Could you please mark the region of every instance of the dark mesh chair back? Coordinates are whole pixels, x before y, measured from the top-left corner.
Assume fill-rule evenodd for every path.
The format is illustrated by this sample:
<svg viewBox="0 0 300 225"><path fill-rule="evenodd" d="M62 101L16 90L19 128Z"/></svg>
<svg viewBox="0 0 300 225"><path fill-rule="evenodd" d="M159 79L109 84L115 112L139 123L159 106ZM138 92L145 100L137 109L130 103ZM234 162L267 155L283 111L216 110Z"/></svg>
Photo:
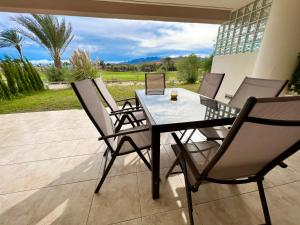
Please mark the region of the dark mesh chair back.
<svg viewBox="0 0 300 225"><path fill-rule="evenodd" d="M156 95L164 94L165 86L166 88L165 81L165 74L163 73L146 73L145 76L145 88L146 94L150 94L154 95L158 94Z"/></svg>
<svg viewBox="0 0 300 225"><path fill-rule="evenodd" d="M225 74L217 73L207 73L203 78L199 89L198 92L201 95L214 99L220 87L223 80Z"/></svg>
<svg viewBox="0 0 300 225"><path fill-rule="evenodd" d="M268 97L277 97L281 92L287 83L289 81L285 80L281 80L263 79L257 78L245 77L245 78L232 98L229 103L231 105L238 108L242 108L248 98L251 97L261 98Z"/></svg>
<svg viewBox="0 0 300 225"><path fill-rule="evenodd" d="M279 98L264 98L260 99L250 98L233 125L223 143L218 153L220 157L209 172L207 176L216 179L228 179L247 178L256 175L280 156L285 155L291 146L300 141L300 97L281 97Z"/></svg>
<svg viewBox="0 0 300 225"><path fill-rule="evenodd" d="M106 109L102 103L93 83L91 79L85 79L87 80L78 81L74 82L71 84L80 102L90 119L98 130L101 135L104 136L114 134L114 127L111 119ZM110 138L106 141L113 147L114 142L113 138Z"/></svg>

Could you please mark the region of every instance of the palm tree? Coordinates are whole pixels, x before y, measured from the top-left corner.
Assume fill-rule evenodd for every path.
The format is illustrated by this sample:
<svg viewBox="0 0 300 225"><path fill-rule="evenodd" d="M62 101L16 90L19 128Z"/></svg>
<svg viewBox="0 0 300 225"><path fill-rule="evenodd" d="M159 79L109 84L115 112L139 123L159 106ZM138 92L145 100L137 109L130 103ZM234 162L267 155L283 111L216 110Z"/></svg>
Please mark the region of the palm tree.
<svg viewBox="0 0 300 225"><path fill-rule="evenodd" d="M21 60L23 59L22 52L21 44L23 40L23 36L22 38L16 31L12 29L7 29L9 30L2 31L0 34L0 48L9 47L15 47L19 53L20 59Z"/></svg>
<svg viewBox="0 0 300 225"><path fill-rule="evenodd" d="M19 29L19 32L25 36L36 42L48 50L51 56L54 61L55 68L61 68L62 65L61 60L62 55L73 38L74 37L72 33L72 28L70 23L67 24L63 18L60 22L58 18L50 15L43 15L33 14L30 16L20 16L13 19L23 27L23 29Z"/></svg>

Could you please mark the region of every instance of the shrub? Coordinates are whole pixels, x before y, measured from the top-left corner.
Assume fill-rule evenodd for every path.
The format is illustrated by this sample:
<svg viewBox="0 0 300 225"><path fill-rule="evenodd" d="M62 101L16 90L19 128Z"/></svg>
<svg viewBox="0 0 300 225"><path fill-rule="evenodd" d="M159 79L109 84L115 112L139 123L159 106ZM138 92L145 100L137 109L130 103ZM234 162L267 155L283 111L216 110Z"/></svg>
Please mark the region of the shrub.
<svg viewBox="0 0 300 225"><path fill-rule="evenodd" d="M60 81L64 81L68 76L68 71L67 67L57 68L55 66L51 66L45 70L45 73L47 77L50 82Z"/></svg>
<svg viewBox="0 0 300 225"><path fill-rule="evenodd" d="M210 56L206 58L204 58L204 69L205 73L207 73L211 72L211 70L213 59L213 55Z"/></svg>
<svg viewBox="0 0 300 225"><path fill-rule="evenodd" d="M298 59L298 65L297 65L295 70L290 81L288 85L289 89L294 91L298 93L299 95L300 93L300 54L299 52Z"/></svg>
<svg viewBox="0 0 300 225"><path fill-rule="evenodd" d="M78 49L74 51L70 59L70 61L73 67L72 69L71 76L71 80L82 80L88 78L95 78L97 75L98 71L97 67L93 64L92 59L91 61L88 51Z"/></svg>
<svg viewBox="0 0 300 225"><path fill-rule="evenodd" d="M28 74L31 74L32 78L33 79L36 86L36 90L42 90L44 89L44 85L38 72L30 62L26 59L26 61L23 61L24 67Z"/></svg>
<svg viewBox="0 0 300 225"><path fill-rule="evenodd" d="M16 76L15 73L16 73L15 68L14 62L11 59L7 58L6 59L2 61L1 66L3 71L3 75L5 76L8 88L9 88L11 94L16 95L18 91L17 85L15 77Z"/></svg>
<svg viewBox="0 0 300 225"><path fill-rule="evenodd" d="M144 64L140 64L139 67L140 71L145 72L152 72L157 71L160 65L156 63L142 63Z"/></svg>
<svg viewBox="0 0 300 225"><path fill-rule="evenodd" d="M36 91L45 89L38 73L31 63L28 60L24 61L17 60L13 60L7 57L6 56L5 60L1 61L0 65L3 72L6 82L0 76L0 99L9 99L13 95L17 95L20 93L24 93L35 90Z"/></svg>
<svg viewBox="0 0 300 225"><path fill-rule="evenodd" d="M11 95L9 89L6 84L2 79L1 74L0 75L0 100L3 99L10 99Z"/></svg>
<svg viewBox="0 0 300 225"><path fill-rule="evenodd" d="M176 67L178 71L177 75L179 80L184 81L188 83L194 83L198 80L199 76L199 70L200 66L198 58L195 54L191 54L190 56L182 58L177 62Z"/></svg>

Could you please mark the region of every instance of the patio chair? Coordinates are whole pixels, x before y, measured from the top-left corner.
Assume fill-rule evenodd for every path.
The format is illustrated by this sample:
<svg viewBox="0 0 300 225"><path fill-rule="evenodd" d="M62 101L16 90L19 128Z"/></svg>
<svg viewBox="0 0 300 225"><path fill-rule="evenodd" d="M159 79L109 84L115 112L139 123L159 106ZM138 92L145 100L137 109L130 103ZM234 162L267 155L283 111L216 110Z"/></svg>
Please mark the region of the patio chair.
<svg viewBox="0 0 300 225"><path fill-rule="evenodd" d="M193 224L192 203L191 192L196 192L201 184L205 181L222 184L243 184L253 182L257 183L264 216L266 224L271 225L271 221L263 186L263 179L272 169L300 149L300 97L291 97L265 98L257 99L251 96L247 101L222 144L215 141L208 141L193 143L187 143L183 144L175 133L172 133L177 145L172 145L172 149L176 155L176 160L168 172L167 178L176 164L179 164L184 174L190 220L190 224ZM198 149L194 147L194 144L198 145Z"/></svg>
<svg viewBox="0 0 300 225"><path fill-rule="evenodd" d="M283 80L261 79L257 78L245 77L245 78L234 95L235 96L230 97L229 105L238 108L242 108L247 99L250 97L262 98L267 97L277 97L282 91L288 82L288 80ZM216 127L212 127L197 129L209 140L224 140L229 131L227 127L221 126ZM192 133L188 139L193 135Z"/></svg>
<svg viewBox="0 0 300 225"><path fill-rule="evenodd" d="M203 78L201 82L201 84L198 90L198 92L199 94L209 98L212 99L214 99L222 83L223 79L225 75L224 73L207 73ZM181 139L184 137L187 131L188 130L184 130L181 134ZM191 137L195 132L197 130L193 130L190 135L188 139L189 141Z"/></svg>
<svg viewBox="0 0 300 225"><path fill-rule="evenodd" d="M110 115L115 117L116 118L115 125L120 122L121 117L125 112L130 115L132 120L138 125L144 120L145 120L145 116L141 108L139 107L133 107L129 100L132 100L136 98L121 99L123 100L115 101L115 100L110 93L107 88L107 87L101 78L95 78L97 79L93 79L93 81L95 85L101 96L104 100L110 109L111 111ZM120 102L124 102L122 108L120 109L117 103L119 103ZM129 124L130 122L127 118L124 122L124 124Z"/></svg>
<svg viewBox="0 0 300 225"><path fill-rule="evenodd" d="M220 87L223 80L225 74L223 73L207 73L203 78L200 86L198 90L198 93L212 99L214 99Z"/></svg>
<svg viewBox="0 0 300 225"><path fill-rule="evenodd" d="M118 156L136 152L151 171L151 166L141 151L150 149L151 137L148 126L143 125L139 126L135 126L128 114L123 114L120 122L117 127L115 127L108 113L100 99L93 83L90 79L86 79L86 80L70 83L77 96L82 106L90 119L102 137L98 140L104 140L107 146L107 148L104 154L105 159L103 173L100 181L94 193L98 193L116 158ZM122 124L127 118L133 127L129 129L120 130ZM111 158L108 162L109 155L111 155ZM148 155L150 159L149 152Z"/></svg>
<svg viewBox="0 0 300 225"><path fill-rule="evenodd" d="M146 73L145 76L145 89L146 95L160 95L164 94L164 91L166 87L165 77L165 73Z"/></svg>

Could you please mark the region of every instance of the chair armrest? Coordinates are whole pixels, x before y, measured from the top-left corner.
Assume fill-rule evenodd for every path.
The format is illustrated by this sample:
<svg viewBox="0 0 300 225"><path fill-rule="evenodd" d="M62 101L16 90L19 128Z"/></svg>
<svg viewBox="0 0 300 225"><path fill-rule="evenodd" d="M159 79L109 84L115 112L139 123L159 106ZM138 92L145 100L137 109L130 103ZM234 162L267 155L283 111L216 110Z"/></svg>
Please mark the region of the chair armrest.
<svg viewBox="0 0 300 225"><path fill-rule="evenodd" d="M147 131L149 130L149 127L145 127L147 128L139 128L132 130L128 131L124 130L126 131L121 131L114 134L109 135L97 138L99 139L97 140L102 140L108 138L112 138L123 135L127 135L128 134L140 132Z"/></svg>
<svg viewBox="0 0 300 225"><path fill-rule="evenodd" d="M233 95L227 94L225 94L225 98L231 100L233 97Z"/></svg>
<svg viewBox="0 0 300 225"><path fill-rule="evenodd" d="M122 102L131 100L135 100L137 98L133 97L131 98L130 98L118 100L115 102Z"/></svg>
<svg viewBox="0 0 300 225"><path fill-rule="evenodd" d="M130 108L126 108L118 110L117 110L110 112L110 115L121 114L128 112L140 111L143 109L140 107L132 107Z"/></svg>

